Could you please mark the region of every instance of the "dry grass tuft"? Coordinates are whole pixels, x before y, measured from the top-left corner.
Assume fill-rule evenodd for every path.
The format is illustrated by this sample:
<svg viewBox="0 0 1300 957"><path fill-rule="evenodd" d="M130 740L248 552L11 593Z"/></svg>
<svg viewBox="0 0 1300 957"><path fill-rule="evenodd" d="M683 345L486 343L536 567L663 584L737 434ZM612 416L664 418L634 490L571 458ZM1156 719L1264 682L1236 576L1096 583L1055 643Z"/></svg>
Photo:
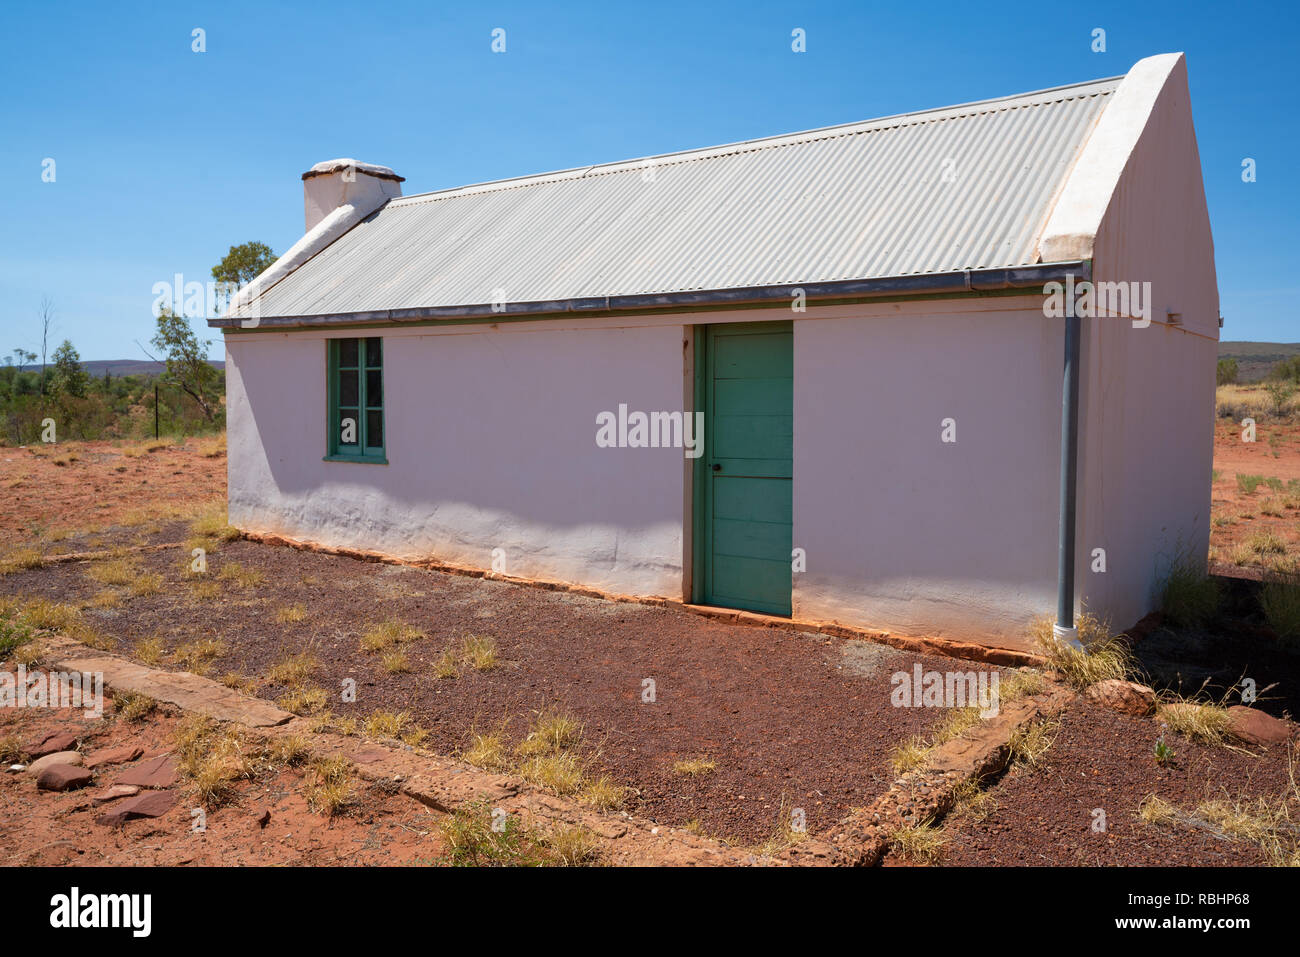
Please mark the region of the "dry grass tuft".
<svg viewBox="0 0 1300 957"><path fill-rule="evenodd" d="M266 680L271 683L295 688L305 683L320 667L320 660L308 650L283 658L268 669L266 675Z"/></svg>
<svg viewBox="0 0 1300 957"><path fill-rule="evenodd" d="M0 577L17 572L38 569L44 565L44 559L40 550L32 547L18 547L7 552L0 560Z"/></svg>
<svg viewBox="0 0 1300 957"><path fill-rule="evenodd" d="M305 620L306 616L306 610L304 605L300 604L295 604L290 606L285 606L278 609L275 614L275 620L279 623L286 624L299 623Z"/></svg>
<svg viewBox="0 0 1300 957"><path fill-rule="evenodd" d="M352 785L353 771L351 763L341 756L316 760L311 766L305 791L309 806L315 811L331 818L346 812L355 802Z"/></svg>
<svg viewBox="0 0 1300 957"><path fill-rule="evenodd" d="M246 569L239 562L231 561L224 564L218 576L222 580L234 583L240 587L253 587L261 584L265 581L265 577L261 571L254 569Z"/></svg>
<svg viewBox="0 0 1300 957"><path fill-rule="evenodd" d="M464 749L460 757L468 763L486 770L500 771L509 769L509 759L504 728L484 734L471 733L471 742L468 748Z"/></svg>
<svg viewBox="0 0 1300 957"><path fill-rule="evenodd" d="M367 717L364 726L366 736L379 739L385 738L398 739L409 721L409 714L405 712L394 713L390 711L376 710Z"/></svg>
<svg viewBox="0 0 1300 957"><path fill-rule="evenodd" d="M600 859L599 843L591 831L579 825L558 828L542 839L543 845L553 853L560 866L582 866L594 863Z"/></svg>
<svg viewBox="0 0 1300 957"><path fill-rule="evenodd" d="M1171 730L1206 745L1220 745L1228 739L1231 722L1225 706L1218 703L1205 703L1171 697L1158 704L1157 719Z"/></svg>
<svg viewBox="0 0 1300 957"><path fill-rule="evenodd" d="M533 727L517 747L518 753L526 757L538 755L558 753L575 747L580 743L583 732L583 726L565 712L543 711L537 715Z"/></svg>
<svg viewBox="0 0 1300 957"><path fill-rule="evenodd" d="M610 811L619 809L624 802L628 789L618 785L607 775L603 775L593 781L588 781L582 789L580 799L586 804L601 811Z"/></svg>
<svg viewBox="0 0 1300 957"><path fill-rule="evenodd" d="M174 653L174 658L184 669L198 675L204 675L208 673L210 663L225 654L227 649L222 641L211 639L201 639L181 644Z"/></svg>
<svg viewBox="0 0 1300 957"><path fill-rule="evenodd" d="M325 708L327 700L326 690L319 688L312 688L298 687L290 691L277 700L277 705L283 710L302 716L311 716L317 714Z"/></svg>
<svg viewBox="0 0 1300 957"><path fill-rule="evenodd" d="M713 773L717 766L715 761L704 759L690 759L675 762L672 767L673 773L687 777L700 777Z"/></svg>
<svg viewBox="0 0 1300 957"><path fill-rule="evenodd" d="M942 851L945 839L941 831L927 823L919 825L899 828L889 835L894 847L903 858L911 862L924 865L935 865L942 859Z"/></svg>
<svg viewBox="0 0 1300 957"><path fill-rule="evenodd" d="M143 694L136 692L123 691L113 694L114 706L119 717L129 723L135 723L143 720L154 712L157 707L157 701Z"/></svg>
<svg viewBox="0 0 1300 957"><path fill-rule="evenodd" d="M164 643L160 635L154 635L137 641L132 650L132 655L143 664L151 666L156 666L161 663L165 650Z"/></svg>
<svg viewBox="0 0 1300 957"><path fill-rule="evenodd" d="M1047 667L1061 674L1070 686L1080 691L1099 681L1109 679L1123 679L1133 671L1134 663L1124 635L1112 635L1108 622L1084 611L1075 621L1083 651L1056 640L1053 631L1053 620L1049 617L1041 618L1032 625L1031 633L1038 651L1047 659Z"/></svg>

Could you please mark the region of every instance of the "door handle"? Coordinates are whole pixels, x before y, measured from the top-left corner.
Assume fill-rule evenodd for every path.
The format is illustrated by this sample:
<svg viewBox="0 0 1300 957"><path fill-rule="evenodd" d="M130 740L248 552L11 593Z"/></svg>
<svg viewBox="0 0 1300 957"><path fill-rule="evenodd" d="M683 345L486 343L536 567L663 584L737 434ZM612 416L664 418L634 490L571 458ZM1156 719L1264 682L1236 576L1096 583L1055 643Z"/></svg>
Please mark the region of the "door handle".
<svg viewBox="0 0 1300 957"><path fill-rule="evenodd" d="M711 466L712 471L717 472L721 472L722 468L721 464L713 463Z"/></svg>

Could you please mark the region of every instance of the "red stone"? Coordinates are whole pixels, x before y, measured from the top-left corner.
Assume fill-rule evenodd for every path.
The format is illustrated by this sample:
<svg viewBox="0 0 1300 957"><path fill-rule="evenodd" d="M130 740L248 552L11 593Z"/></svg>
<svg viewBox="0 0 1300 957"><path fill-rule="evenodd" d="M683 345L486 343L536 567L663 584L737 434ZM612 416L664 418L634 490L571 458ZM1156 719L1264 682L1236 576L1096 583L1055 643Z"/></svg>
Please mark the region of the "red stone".
<svg viewBox="0 0 1300 957"><path fill-rule="evenodd" d="M1230 724L1230 731L1233 736L1246 743L1259 746L1283 743L1290 738L1295 729L1294 725L1253 708L1237 705L1227 708Z"/></svg>
<svg viewBox="0 0 1300 957"><path fill-rule="evenodd" d="M126 785L114 785L108 789L92 795L92 802L97 805L103 804L128 797L132 797L140 793L140 789L136 786Z"/></svg>
<svg viewBox="0 0 1300 957"><path fill-rule="evenodd" d="M171 787L178 781L176 762L174 756L164 754L128 770L116 779L116 783L159 789Z"/></svg>
<svg viewBox="0 0 1300 957"><path fill-rule="evenodd" d="M65 731L54 731L37 740L25 745L24 750L33 759L59 752L76 750L77 738L75 734Z"/></svg>
<svg viewBox="0 0 1300 957"><path fill-rule="evenodd" d="M104 765L129 763L140 758L143 753L143 748L136 746L127 745L119 747L101 750L96 752L85 759L85 767L94 768Z"/></svg>
<svg viewBox="0 0 1300 957"><path fill-rule="evenodd" d="M120 826L128 820L141 817L156 818L162 816L174 806L177 800L177 792L164 790L147 792L122 801L95 819L97 823L109 826Z"/></svg>
<svg viewBox="0 0 1300 957"><path fill-rule="evenodd" d="M61 792L80 788L90 783L93 778L92 772L82 767L68 764L56 764L44 769L37 778L37 787L44 790Z"/></svg>

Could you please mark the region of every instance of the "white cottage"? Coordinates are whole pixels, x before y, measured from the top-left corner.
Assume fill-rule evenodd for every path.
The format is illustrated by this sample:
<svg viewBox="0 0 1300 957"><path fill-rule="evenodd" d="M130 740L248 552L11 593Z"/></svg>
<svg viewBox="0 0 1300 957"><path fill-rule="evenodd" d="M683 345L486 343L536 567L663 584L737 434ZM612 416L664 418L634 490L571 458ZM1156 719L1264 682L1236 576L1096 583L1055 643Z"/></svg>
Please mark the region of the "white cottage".
<svg viewBox="0 0 1300 957"><path fill-rule="evenodd" d="M1212 243L1182 54L1144 58L1126 76L772 138L406 196L393 170L346 159L320 164L303 175L307 234L211 324L224 330L228 376L229 516L239 528L298 540L494 569L516 576L910 634L1023 647L1027 621L1051 613L1066 636L1083 604L1126 627L1154 606L1162 573L1179 551L1204 557L1208 543L1218 301Z"/></svg>

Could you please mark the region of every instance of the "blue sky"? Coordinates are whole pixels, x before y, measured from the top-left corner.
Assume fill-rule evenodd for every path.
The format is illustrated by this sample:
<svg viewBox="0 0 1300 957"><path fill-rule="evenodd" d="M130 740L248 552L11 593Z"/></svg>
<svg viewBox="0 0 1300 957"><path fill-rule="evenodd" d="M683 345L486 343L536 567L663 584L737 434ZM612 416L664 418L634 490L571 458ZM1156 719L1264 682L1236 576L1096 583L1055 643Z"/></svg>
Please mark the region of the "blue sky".
<svg viewBox="0 0 1300 957"><path fill-rule="evenodd" d="M770 135L1121 74L1143 55L1180 50L1188 54L1193 107L1216 247L1225 339L1297 341L1295 299L1300 286L1291 239L1300 216L1297 177L1298 10L1294 4L1094 4L1075 10L1054 6L894 3L439 4L366 2L20 3L7 0L0 43L0 355L20 346L38 350L37 310L44 295L55 302L55 341L71 337L85 359L143 358L135 344L152 336L152 286L177 274L203 282L230 245L257 238L283 253L303 231L300 174L316 161L344 155L390 166L406 177L406 193ZM1242 158L1257 160L1258 182L1241 182ZM491 30L506 29L507 53L491 53ZM791 53L791 30L806 30L807 53ZM206 53L191 52L192 29L206 30ZM1089 49L1096 27L1106 30L1106 53ZM42 182L42 160L55 159L56 182Z"/></svg>

